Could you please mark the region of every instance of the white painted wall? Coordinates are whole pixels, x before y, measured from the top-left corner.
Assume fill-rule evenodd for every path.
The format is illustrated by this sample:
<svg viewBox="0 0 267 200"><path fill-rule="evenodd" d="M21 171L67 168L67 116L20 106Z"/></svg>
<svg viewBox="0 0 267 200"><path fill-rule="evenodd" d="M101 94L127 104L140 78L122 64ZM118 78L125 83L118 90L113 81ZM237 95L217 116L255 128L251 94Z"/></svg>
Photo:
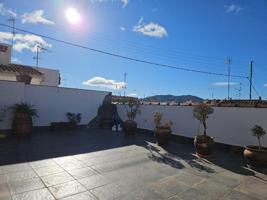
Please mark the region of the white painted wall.
<svg viewBox="0 0 267 200"><path fill-rule="evenodd" d="M35 109L37 107L40 118L36 118L34 122L34 126L49 126L51 122L67 121L65 114L66 112L81 113L82 117L81 124L86 124L96 116L97 112L98 106L102 104L104 98L109 92L86 90L67 88L45 86L33 85L26 85L23 83L8 81L0 81L0 109L4 107L9 107L15 104L23 101L35 105ZM4 121L0 123L0 129L11 129L12 116L10 112L7 112Z"/></svg>
<svg viewBox="0 0 267 200"><path fill-rule="evenodd" d="M0 43L0 64L5 65L9 64L11 61L11 46L6 44ZM3 51L6 47L7 49L7 51Z"/></svg>
<svg viewBox="0 0 267 200"><path fill-rule="evenodd" d="M17 74L16 73L4 72L0 72L0 80L7 81L17 81L16 76ZM42 84L42 78L40 76L32 75L31 75L32 77L31 84L39 85Z"/></svg>
<svg viewBox="0 0 267 200"><path fill-rule="evenodd" d="M213 136L217 142L233 145L242 146L252 144L257 144L257 141L255 137L251 136L250 129L253 125L258 124L262 126L267 132L267 109L263 108L241 108L219 107L215 107L214 112L207 121L208 129L207 131L209 135ZM174 135L180 135L192 138L198 133L199 122L192 116L193 107L189 106L170 106L148 105L141 105L141 114L137 115L136 119L139 128L154 130L153 114L158 111L163 113L163 122L170 120L174 123L172 129ZM124 121L126 118L126 114L125 109L123 105L118 105L118 111L120 116ZM265 135L262 141L263 146L267 146L267 135ZM201 126L200 132L202 132L202 128Z"/></svg>
<svg viewBox="0 0 267 200"><path fill-rule="evenodd" d="M41 83L40 83L41 85L52 86L58 86L59 84L60 75L59 70L45 68L37 67L39 68L35 68L42 73L43 73L43 79Z"/></svg>

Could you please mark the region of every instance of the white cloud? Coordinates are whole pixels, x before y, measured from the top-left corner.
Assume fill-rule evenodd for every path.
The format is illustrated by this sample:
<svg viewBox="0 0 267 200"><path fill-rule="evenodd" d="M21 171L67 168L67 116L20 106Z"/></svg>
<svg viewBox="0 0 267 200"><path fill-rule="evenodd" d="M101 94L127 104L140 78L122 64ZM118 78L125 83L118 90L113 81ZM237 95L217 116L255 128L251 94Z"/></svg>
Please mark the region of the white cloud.
<svg viewBox="0 0 267 200"><path fill-rule="evenodd" d="M226 5L224 6L226 14L227 13L237 13L243 10L244 9L240 6L235 4L230 4L232 5Z"/></svg>
<svg viewBox="0 0 267 200"><path fill-rule="evenodd" d="M121 32L122 31L125 31L127 29L124 27L120 27Z"/></svg>
<svg viewBox="0 0 267 200"><path fill-rule="evenodd" d="M228 86L228 82L216 82L214 83L210 84L213 86ZM232 86L237 85L240 83L234 82L230 82L229 85Z"/></svg>
<svg viewBox="0 0 267 200"><path fill-rule="evenodd" d="M130 0L91 0L92 3L96 3L111 2L118 2L122 3L122 7L124 8L129 4Z"/></svg>
<svg viewBox="0 0 267 200"><path fill-rule="evenodd" d="M104 79L106 78L100 77L94 77L88 80L83 82L82 84L92 86L103 87L117 90L122 89L126 87L126 83L122 82L118 82L114 80Z"/></svg>
<svg viewBox="0 0 267 200"><path fill-rule="evenodd" d="M39 23L49 25L53 25L56 23L52 21L45 18L44 15L44 11L42 10L36 10L30 13L25 13L21 16L22 20L22 23L31 23L35 24Z"/></svg>
<svg viewBox="0 0 267 200"><path fill-rule="evenodd" d="M13 57L12 56L12 60L11 58L12 63L16 63L21 64L23 62L17 58Z"/></svg>
<svg viewBox="0 0 267 200"><path fill-rule="evenodd" d="M20 52L25 49L34 52L36 52L37 48L37 45L41 45L42 47L51 48L52 46L52 45L46 42L42 37L34 35L28 34L16 34L14 38L14 44L13 49L19 52ZM13 37L13 34L9 32L1 32L0 30L0 42L7 43L11 41Z"/></svg>
<svg viewBox="0 0 267 200"><path fill-rule="evenodd" d="M123 8L124 8L128 5L129 1L130 0L121 0L122 4L123 4Z"/></svg>
<svg viewBox="0 0 267 200"><path fill-rule="evenodd" d="M143 23L143 17L141 17L138 22L133 28L133 31L136 32L142 33L142 34L147 36L160 38L165 37L168 35L166 29L158 24L151 22L147 24Z"/></svg>
<svg viewBox="0 0 267 200"><path fill-rule="evenodd" d="M0 15L8 16L16 18L17 15L16 12L15 12L12 10L7 8L2 4L0 4Z"/></svg>
<svg viewBox="0 0 267 200"><path fill-rule="evenodd" d="M267 87L267 83L266 84L265 82L264 87Z"/></svg>

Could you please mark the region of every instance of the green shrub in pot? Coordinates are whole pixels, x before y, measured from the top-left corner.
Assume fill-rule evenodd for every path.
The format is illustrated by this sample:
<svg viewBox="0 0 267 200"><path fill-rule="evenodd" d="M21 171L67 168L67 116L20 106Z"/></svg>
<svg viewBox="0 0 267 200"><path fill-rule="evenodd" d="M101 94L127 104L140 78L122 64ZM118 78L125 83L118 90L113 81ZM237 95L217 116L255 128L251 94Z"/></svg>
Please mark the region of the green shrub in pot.
<svg viewBox="0 0 267 200"><path fill-rule="evenodd" d="M249 165L253 167L267 167L267 148L262 146L261 143L261 139L266 133L266 132L262 127L258 125L254 125L251 130L251 132L252 136L256 137L258 141L258 146L252 146L254 145L246 146L244 151L244 155Z"/></svg>
<svg viewBox="0 0 267 200"><path fill-rule="evenodd" d="M194 143L195 148L197 153L200 157L205 157L209 156L212 152L214 144L214 140L213 137L208 136L207 133L207 120L209 117L214 111L212 107L204 103L202 103L194 107L193 111L193 115L203 126L203 135L199 135L195 136Z"/></svg>
<svg viewBox="0 0 267 200"><path fill-rule="evenodd" d="M33 127L32 119L35 117L39 117L38 114L37 110L34 105L29 104L26 102L23 102L13 105L11 108L14 118L13 116L12 129L16 136L21 137L28 136L32 133Z"/></svg>

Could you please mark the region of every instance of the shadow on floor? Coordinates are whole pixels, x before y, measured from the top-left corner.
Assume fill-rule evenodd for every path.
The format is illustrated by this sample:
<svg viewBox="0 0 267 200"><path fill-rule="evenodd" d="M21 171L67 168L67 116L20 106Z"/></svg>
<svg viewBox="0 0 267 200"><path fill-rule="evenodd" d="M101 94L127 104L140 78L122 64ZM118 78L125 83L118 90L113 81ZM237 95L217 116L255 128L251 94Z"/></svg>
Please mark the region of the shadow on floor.
<svg viewBox="0 0 267 200"><path fill-rule="evenodd" d="M45 132L33 134L31 138L22 140L10 137L0 141L0 166L2 165L39 160L58 157L99 151L131 145L137 145L148 149L150 152L149 158L156 162L163 163L177 169L182 169L187 165L199 171L211 174L216 172L216 169L221 168L243 175L254 175L253 170L246 168L246 164L242 156L223 151L215 150L213 155L207 160L195 157L193 145L171 141L170 144L164 147L160 147L156 145L153 135L147 132L142 132L133 137L126 137L122 132L113 132L109 130L91 129L84 129L82 130L60 132Z"/></svg>
<svg viewBox="0 0 267 200"><path fill-rule="evenodd" d="M68 131L56 132L49 132L33 133L31 137L26 139L19 139L12 137L7 138L3 140L0 140L0 166L2 165L39 160L45 159L79 154L105 150L115 148L132 145L144 146L146 145L145 141L154 142L154 138L150 135L142 134L138 134L138 136L129 138L124 136L124 134L117 132L113 132L109 130L93 129L85 129L81 130Z"/></svg>
<svg viewBox="0 0 267 200"><path fill-rule="evenodd" d="M157 162L164 163L176 168L184 168L185 166L182 161L186 163L191 167L199 171L209 173L214 173L222 168L223 169L228 170L241 175L251 176L255 175L254 171L248 168L247 167L243 157L226 151L219 151L215 149L211 157L207 159L200 158L195 155L195 151L193 145L187 144L183 144L171 142L172 143L163 147L159 147L156 145L147 144L146 148L151 152L151 159ZM260 172L265 174L264 170Z"/></svg>

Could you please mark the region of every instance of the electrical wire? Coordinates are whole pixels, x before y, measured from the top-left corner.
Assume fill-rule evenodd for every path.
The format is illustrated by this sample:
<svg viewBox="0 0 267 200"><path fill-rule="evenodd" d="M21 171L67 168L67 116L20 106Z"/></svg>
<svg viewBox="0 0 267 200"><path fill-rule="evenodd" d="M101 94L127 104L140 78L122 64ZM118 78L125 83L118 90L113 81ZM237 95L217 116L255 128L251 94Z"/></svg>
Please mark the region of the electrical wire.
<svg viewBox="0 0 267 200"><path fill-rule="evenodd" d="M110 52L93 48L85 46L71 42L54 38L53 37L42 34L39 34L34 32L19 28L15 28L11 26L6 24L0 23L0 27L1 26L14 29L14 30L26 33L45 38L49 40L50 40L68 45L80 48L99 53L106 55L115 57L123 59L141 63L157 66L162 67L173 69L190 72L205 74L211 75L228 77L229 76L228 74L219 73L207 71L199 70L183 67L178 67L173 65L163 64L151 61L139 59L132 57L125 56L123 55ZM247 78L249 77L238 75L230 75L230 76L230 77L241 78Z"/></svg>

